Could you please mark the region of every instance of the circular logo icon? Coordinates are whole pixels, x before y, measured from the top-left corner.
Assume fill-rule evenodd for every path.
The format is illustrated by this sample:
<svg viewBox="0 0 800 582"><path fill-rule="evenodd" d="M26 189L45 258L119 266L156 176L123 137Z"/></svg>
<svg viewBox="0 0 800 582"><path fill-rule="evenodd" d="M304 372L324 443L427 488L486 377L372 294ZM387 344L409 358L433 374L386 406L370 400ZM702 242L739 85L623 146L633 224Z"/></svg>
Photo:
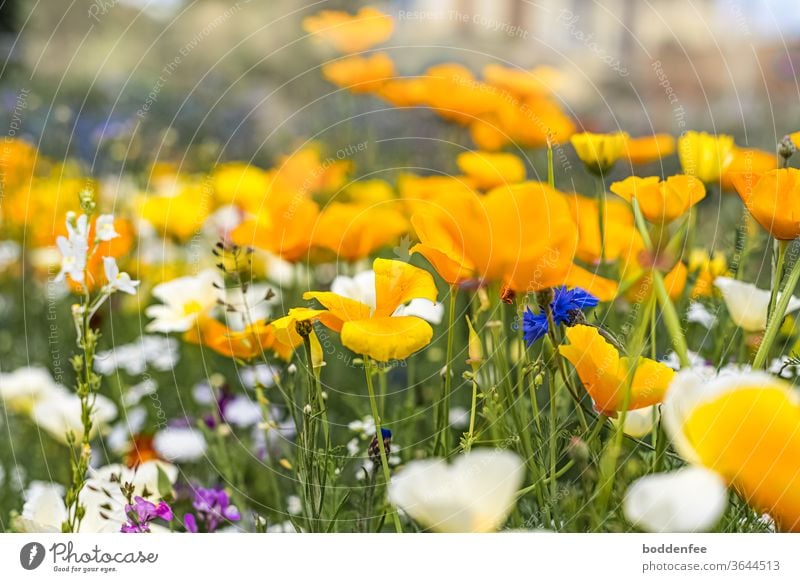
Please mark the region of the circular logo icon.
<svg viewBox="0 0 800 582"><path fill-rule="evenodd" d="M34 570L42 564L46 554L44 546L37 542L30 542L23 546L20 552L20 562L23 568L27 570Z"/></svg>

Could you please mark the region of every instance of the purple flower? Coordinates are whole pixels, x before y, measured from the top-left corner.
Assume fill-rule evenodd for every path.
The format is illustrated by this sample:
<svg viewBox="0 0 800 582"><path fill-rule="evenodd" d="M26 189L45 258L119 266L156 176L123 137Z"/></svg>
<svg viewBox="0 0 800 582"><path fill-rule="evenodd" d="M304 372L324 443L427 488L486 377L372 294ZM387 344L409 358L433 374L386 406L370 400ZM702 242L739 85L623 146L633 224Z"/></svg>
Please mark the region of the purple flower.
<svg viewBox="0 0 800 582"><path fill-rule="evenodd" d="M223 521L239 521L241 516L236 506L231 504L229 496L223 488L207 488L199 487L194 490L194 499L192 504L196 514L185 514L184 519L184 525L189 532L195 533L199 530L198 521L204 525L206 531L210 533L216 530Z"/></svg>
<svg viewBox="0 0 800 582"><path fill-rule="evenodd" d="M580 288L575 288L568 290L563 286L554 289L554 297L550 304L553 320L556 325L564 324L569 325L574 324L576 316L582 311L596 306L600 302L597 298ZM529 308L523 315L523 337L529 346L548 333L548 322L546 314L542 311L534 314Z"/></svg>
<svg viewBox="0 0 800 582"><path fill-rule="evenodd" d="M126 504L125 509L128 520L121 528L121 533L150 533L150 523L156 519L162 519L168 522L173 519L173 513L171 508L166 502L162 501L157 504L144 499L139 496L135 496L132 504Z"/></svg>

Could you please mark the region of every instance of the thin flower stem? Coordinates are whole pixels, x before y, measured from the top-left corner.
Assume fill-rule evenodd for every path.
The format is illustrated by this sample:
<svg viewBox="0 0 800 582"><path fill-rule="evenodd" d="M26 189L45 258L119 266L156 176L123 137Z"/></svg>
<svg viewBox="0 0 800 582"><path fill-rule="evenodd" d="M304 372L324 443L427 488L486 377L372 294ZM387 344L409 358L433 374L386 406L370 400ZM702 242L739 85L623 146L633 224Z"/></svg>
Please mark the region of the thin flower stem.
<svg viewBox="0 0 800 582"><path fill-rule="evenodd" d="M456 286L450 286L447 332L447 338L445 375L442 395L439 408L437 434L435 450L435 454L442 454L446 455L449 451L449 427L450 391L451 393L453 366L452 359L453 355L455 310L456 306L457 290Z"/></svg>
<svg viewBox="0 0 800 582"><path fill-rule="evenodd" d="M385 484L388 489L391 480L388 462L382 438L382 432L381 419L379 415L372 378L372 363L369 357L364 354L364 366L367 386L370 402L371 409L376 429L376 436ZM397 511L393 508L390 509L396 532L402 533L402 528Z"/></svg>
<svg viewBox="0 0 800 582"><path fill-rule="evenodd" d="M793 292L800 278L800 260L796 260L791 270L786 284L783 291L778 298L775 310L770 317L763 337L753 362L753 369L760 369L764 367L771 348L783 322L790 300L793 296Z"/></svg>
<svg viewBox="0 0 800 582"><path fill-rule="evenodd" d="M788 247L787 241L780 241L775 239L773 249L773 281L770 295L770 299L768 309L768 320L774 312L781 284L784 274L786 251Z"/></svg>

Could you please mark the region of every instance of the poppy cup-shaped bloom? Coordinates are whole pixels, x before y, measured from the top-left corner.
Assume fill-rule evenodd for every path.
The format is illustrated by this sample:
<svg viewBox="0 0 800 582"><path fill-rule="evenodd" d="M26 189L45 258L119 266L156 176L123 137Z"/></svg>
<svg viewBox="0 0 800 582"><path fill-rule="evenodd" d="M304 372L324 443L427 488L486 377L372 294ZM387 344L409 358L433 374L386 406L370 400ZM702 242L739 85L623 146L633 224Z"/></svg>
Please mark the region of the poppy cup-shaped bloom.
<svg viewBox="0 0 800 582"><path fill-rule="evenodd" d="M625 154L629 162L634 165L641 165L649 163L671 155L675 152L675 138L668 134L654 134L654 135L628 139L626 145Z"/></svg>
<svg viewBox="0 0 800 582"><path fill-rule="evenodd" d="M462 152L457 158L457 165L462 172L474 181L477 187L481 189L488 189L505 184L511 184L522 182L525 178L525 167L523 161L513 154L503 153L479 152Z"/></svg>
<svg viewBox="0 0 800 582"><path fill-rule="evenodd" d="M345 203L333 202L323 210L315 227L312 239L315 245L332 251L339 257L348 261L354 261L365 258L381 247L393 242L401 235L407 231L409 226L405 217L390 204L372 205L357 203Z"/></svg>
<svg viewBox="0 0 800 582"><path fill-rule="evenodd" d="M693 176L683 175L674 175L663 181L654 176L645 178L632 176L611 185L610 190L630 203L636 199L644 217L652 223L657 224L668 223L683 215L693 206L703 199L706 194L705 184Z"/></svg>
<svg viewBox="0 0 800 582"><path fill-rule="evenodd" d="M387 40L391 35L394 28L394 22L392 18L373 7L365 6L353 15L343 11L325 10L304 19L302 25L304 30L316 38L328 43L339 52L346 53L355 53L364 51Z"/></svg>
<svg viewBox="0 0 800 582"><path fill-rule="evenodd" d="M620 157L625 155L628 142L628 135L623 132L600 134L585 132L571 136L571 142L579 158L592 173L601 175L609 171Z"/></svg>
<svg viewBox="0 0 800 582"><path fill-rule="evenodd" d="M746 180L753 182L762 174L777 168L777 159L774 153L756 149L734 147L727 159L721 175L721 186L723 191L735 191L734 179L740 174Z"/></svg>
<svg viewBox="0 0 800 582"><path fill-rule="evenodd" d="M635 483L627 492L624 507L627 518L643 529L651 531L698 531L712 528L727 507L727 486L733 487L746 502L758 511L768 513L782 531L800 532L800 400L791 385L763 372L739 372L716 375L711 371L686 370L675 376L662 406L662 416L665 428L677 451L691 466L677 472L647 476Z"/></svg>
<svg viewBox="0 0 800 582"><path fill-rule="evenodd" d="M605 302L616 293L616 285L573 264L578 244L578 233L564 195L544 184L533 181L520 184L495 188L482 197L467 191L449 191L428 204L420 205L412 217L412 224L421 242L410 249L421 254L430 262L442 278L451 285L458 285L467 281L498 282L517 292L532 292L562 285L581 287Z"/></svg>
<svg viewBox="0 0 800 582"><path fill-rule="evenodd" d="M582 325L577 325L566 329L566 336L570 344L558 346L559 352L573 364L584 387L593 400L596 411L611 417L623 408L628 383L630 383L630 395L627 409L634 410L660 403L675 372L663 364L647 358L640 357L631 379L630 374L634 363L632 358L621 356L617 349L601 336L596 327Z"/></svg>
<svg viewBox="0 0 800 582"><path fill-rule="evenodd" d="M713 294L714 281L719 277L726 277L730 275L725 255L714 250L711 254L705 249L695 249L690 252L688 271L697 274L694 286L691 293L692 298L703 297L707 297Z"/></svg>
<svg viewBox="0 0 800 582"><path fill-rule="evenodd" d="M422 318L412 315L396 315L407 303L420 298L435 302L437 291L432 275L421 269L400 261L379 258L374 261L375 284L374 305L369 304L331 292L306 292L303 297L307 300L316 299L326 310L307 310L325 326L339 333L342 344L354 352L384 362L393 359L403 359L430 343L434 332L431 325Z"/></svg>
<svg viewBox="0 0 800 582"><path fill-rule="evenodd" d="M750 213L757 222L775 238L779 240L793 240L800 236L800 181L800 170L793 168L787 168L768 171L760 175L738 174L733 177L733 185Z"/></svg>
<svg viewBox="0 0 800 582"><path fill-rule="evenodd" d="M389 499L420 524L435 531L446 533L484 533L496 531L503 523L514 504L516 494L524 477L524 464L516 454L506 450L478 449L460 456L450 466L442 459L427 459L410 462L393 478L389 488Z"/></svg>
<svg viewBox="0 0 800 582"><path fill-rule="evenodd" d="M748 332L760 332L766 329L771 291L758 289L755 285L743 282L730 277L717 277L714 281L714 285L721 293L732 321L739 327ZM786 313L790 313L800 309L800 300L793 296L789 300Z"/></svg>
<svg viewBox="0 0 800 582"><path fill-rule="evenodd" d="M735 146L732 135L711 135L705 132L687 131L678 139L678 154L684 174L694 176L706 184L719 180L724 169Z"/></svg>
<svg viewBox="0 0 800 582"><path fill-rule="evenodd" d="M376 53L372 55L364 57L356 55L347 57L327 63L322 67L322 74L328 81L337 86L348 90L355 94L366 93L377 90L387 81L392 79L396 74L394 62L386 53Z"/></svg>
<svg viewBox="0 0 800 582"><path fill-rule="evenodd" d="M573 219L578 229L578 235L577 258L591 264L598 264L601 259L601 241L599 223L599 214L600 202L595 198L576 195L566 196ZM615 199L605 199L605 211L604 256L607 261L613 261L623 257L624 253L633 245L634 241L640 241L641 237L635 227L633 214L625 202Z"/></svg>

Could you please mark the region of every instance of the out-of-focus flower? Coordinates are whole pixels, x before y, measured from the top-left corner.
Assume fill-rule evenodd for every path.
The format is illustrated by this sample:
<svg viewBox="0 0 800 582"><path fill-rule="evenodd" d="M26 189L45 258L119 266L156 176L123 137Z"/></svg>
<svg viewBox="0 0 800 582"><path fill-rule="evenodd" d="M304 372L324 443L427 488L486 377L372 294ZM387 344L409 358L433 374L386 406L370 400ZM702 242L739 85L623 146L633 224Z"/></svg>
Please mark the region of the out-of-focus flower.
<svg viewBox="0 0 800 582"><path fill-rule="evenodd" d="M459 168L463 173L473 180L476 186L481 189L490 189L497 186L519 183L525 179L525 167L523 161L515 155L507 153L497 153L473 151L459 154L456 161Z"/></svg>
<svg viewBox="0 0 800 582"><path fill-rule="evenodd" d="M314 229L313 241L316 245L334 252L338 257L350 261L354 261L368 257L372 252L392 242L408 230L408 222L402 214L389 206L380 206L334 202L324 208Z"/></svg>
<svg viewBox="0 0 800 582"><path fill-rule="evenodd" d="M711 135L705 132L687 131L678 139L678 153L683 173L697 178L706 184L718 181L734 147L733 137L728 135Z"/></svg>
<svg viewBox="0 0 800 582"><path fill-rule="evenodd" d="M647 164L671 155L675 152L676 142L674 137L668 134L656 134L652 135L635 138L628 138L625 149L623 154L632 165L640 165Z"/></svg>
<svg viewBox="0 0 800 582"><path fill-rule="evenodd" d="M568 290L562 286L554 289L554 295L550 305L553 321L557 325L571 325L575 323L576 319L582 316L582 311L597 306L599 302L597 298L580 288L576 288ZM547 315L543 310L534 314L529 307L523 315L523 336L529 346L547 333L549 325Z"/></svg>
<svg viewBox="0 0 800 582"><path fill-rule="evenodd" d="M617 289L612 282L595 276L572 263L578 243L576 226L572 220L566 200L562 194L541 183L527 182L516 186L495 188L484 196L455 191L441 195L435 204L426 205L414 214L411 221L421 242L410 250L422 254L448 283L456 285L469 280L501 282L514 291L530 292L560 285L580 286L602 300L609 300Z"/></svg>
<svg viewBox="0 0 800 582"><path fill-rule="evenodd" d="M734 178L738 175L742 175L742 179L746 182L754 183L761 174L778 168L776 154L756 149L734 147L727 159L721 177L721 186L723 190L735 191Z"/></svg>
<svg viewBox="0 0 800 582"><path fill-rule="evenodd" d="M9 192L24 184L32 179L38 153L37 149L26 141L7 136L3 144L2 165L3 170L0 174L0 191Z"/></svg>
<svg viewBox="0 0 800 582"><path fill-rule="evenodd" d="M185 332L192 328L199 317L205 314L216 305L219 298L219 291L214 285L219 279L218 272L211 270L205 270L197 275L181 277L165 283L160 284L153 288L153 296L160 300L163 304L146 307L145 314L153 320L147 325L146 330L165 333L174 332Z"/></svg>
<svg viewBox="0 0 800 582"><path fill-rule="evenodd" d="M136 293L136 288L140 283L140 281L132 280L129 274L125 272L120 272L119 268L114 257L105 257L103 260L105 275L108 282L105 287L111 292L120 291L132 295Z"/></svg>
<svg viewBox="0 0 800 582"><path fill-rule="evenodd" d="M599 204L598 199L577 195L566 195L573 219L578 229L578 244L576 254L578 259L591 264L597 264L600 260L600 254ZM634 217L629 207L623 201L615 199L605 199L605 260L612 261L619 259L623 253L631 248L634 240L640 240L641 238L634 224Z"/></svg>
<svg viewBox="0 0 800 582"><path fill-rule="evenodd" d="M166 502L162 501L156 504L139 496L133 498L133 504L127 504L125 507L125 512L128 518L126 523L121 526L120 533L150 533L150 523L158 518L168 522L173 519L173 513L171 508Z"/></svg>
<svg viewBox="0 0 800 582"><path fill-rule="evenodd" d="M107 214L101 215L97 218L95 225L96 238L100 241L109 241L120 236L120 235L115 229L115 220L113 215Z"/></svg>
<svg viewBox="0 0 800 582"><path fill-rule="evenodd" d="M328 81L337 86L357 94L366 93L377 90L381 85L395 76L396 72L393 60L385 53L375 53L368 56L350 56L326 63L322 68L322 74Z"/></svg>
<svg viewBox="0 0 800 582"><path fill-rule="evenodd" d="M144 335L129 344L116 345L113 349L99 352L95 356L95 371L100 374L108 376L121 369L131 376L136 376L144 373L149 366L158 371L167 371L173 369L180 357L178 343L175 338L156 335Z"/></svg>
<svg viewBox="0 0 800 582"><path fill-rule="evenodd" d="M72 432L79 443L83 435L83 427L80 398L74 393L59 385L56 389L48 390L33 406L30 413L33 421L59 442L67 444L67 434ZM100 394L95 394L93 398L91 413L93 434L104 427L117 416L117 407L112 401Z"/></svg>
<svg viewBox="0 0 800 582"><path fill-rule="evenodd" d="M204 436L200 431L194 428L174 426L165 428L157 432L154 437L153 445L160 457L172 462L195 462L204 456L207 446Z"/></svg>
<svg viewBox="0 0 800 582"><path fill-rule="evenodd" d="M46 533L61 533L61 524L68 519L67 509L64 502L64 488L59 484L36 481L31 483L30 487L24 493L25 502L21 513L14 524L19 530L31 533L35 532Z"/></svg>
<svg viewBox="0 0 800 582"><path fill-rule="evenodd" d="M202 225L212 210L211 198L213 194L213 187L198 181L187 181L176 184L176 191L165 194L157 194L139 197L136 203L140 217L150 223L162 238L170 236L181 242L185 242L201 230Z"/></svg>
<svg viewBox="0 0 800 582"><path fill-rule="evenodd" d="M654 405L634 410L630 410L626 412L623 428L624 433L635 438L642 438L652 431L659 417L659 409L657 405ZM619 424L619 418L612 418L612 423Z"/></svg>
<svg viewBox="0 0 800 582"><path fill-rule="evenodd" d="M187 342L206 346L223 356L245 360L251 360L259 356L264 352L271 351L281 358L288 361L296 347L302 343L302 339L296 332L291 324L283 325L284 317L269 323L262 320L254 322L240 330L235 330L210 317L201 317L196 325L191 328L184 334L183 339Z"/></svg>
<svg viewBox="0 0 800 582"><path fill-rule="evenodd" d="M695 249L691 251L689 258L688 270L690 274L696 273L697 276L694 287L691 293L692 298L703 297L707 297L713 295L713 287L715 279L719 277L728 277L730 274L724 254L714 251L710 256L706 249Z"/></svg>
<svg viewBox="0 0 800 582"><path fill-rule="evenodd" d="M610 190L630 203L636 199L645 218L655 224L668 223L683 215L693 206L705 197L706 193L705 185L697 178L687 175L674 175L662 181L656 176L644 178L632 176L611 185Z"/></svg>
<svg viewBox="0 0 800 582"><path fill-rule="evenodd" d="M303 299L317 299L327 310L319 320L329 328L340 333L342 344L356 353L365 355L379 361L387 361L391 359L403 359L425 346L431 341L433 334L430 324L418 317L406 315L394 315L398 308L416 298L421 298L436 301L437 291L433 278L428 272L401 261L376 259L373 264L375 275L375 307L331 292L306 292Z"/></svg>
<svg viewBox="0 0 800 582"><path fill-rule="evenodd" d="M594 327L583 325L567 327L565 334L570 344L558 346L559 352L573 364L584 387L592 398L596 409L601 413L612 417L623 407L627 385L630 381L630 396L627 409L633 410L660 403L675 372L663 364L641 356L635 367L633 378L629 377L634 364L630 357L620 355L617 349L601 336L598 330Z"/></svg>
<svg viewBox="0 0 800 582"><path fill-rule="evenodd" d="M365 6L356 13L352 15L344 11L324 10L312 16L306 17L302 24L304 30L315 37L329 44L338 51L344 53L355 53L364 51L387 40L392 34L394 27L394 22L392 18L373 7Z"/></svg>
<svg viewBox="0 0 800 582"><path fill-rule="evenodd" d="M208 488L198 487L193 489L193 497L192 505L196 514L189 513L184 516L184 524L188 532L195 533L199 532L198 520L203 527L206 533L213 533L224 521L235 522L241 520L241 515L236 506L232 504L226 491L222 488Z"/></svg>
<svg viewBox="0 0 800 582"><path fill-rule="evenodd" d="M737 372L716 376L686 370L675 377L662 407L664 425L678 453L693 466L682 475L695 474L690 487L680 488L688 495L675 499L675 488L668 483L653 483L655 479L666 480L664 475L644 477L628 495L626 513L631 521L650 531L693 531L709 529L719 520L727 504L726 485L734 487L742 498L755 509L767 512L783 531L800 531L800 400L790 384L762 372ZM703 506L697 506L691 501L703 499Z"/></svg>
<svg viewBox="0 0 800 582"><path fill-rule="evenodd" d="M758 176L743 174L736 174L732 180L735 188L750 213L757 222L775 238L779 240L793 240L800 236L800 207L797 203L800 198L800 170L793 168L770 170Z"/></svg>
<svg viewBox="0 0 800 582"><path fill-rule="evenodd" d="M449 466L443 459L430 459L411 462L394 477L389 487L389 500L424 526L436 531L448 533L482 533L496 531L503 523L515 502L515 496L524 476L524 465L516 454L503 450L477 449L460 456Z"/></svg>
<svg viewBox="0 0 800 582"><path fill-rule="evenodd" d="M50 395L61 388L54 380L48 370L38 367L22 367L10 373L0 373L0 396L6 408L13 411L23 413L29 413L36 402Z"/></svg>
<svg viewBox="0 0 800 582"><path fill-rule="evenodd" d="M67 224L68 237L61 236L57 237L56 242L62 256L61 265L61 270L57 276L56 281L64 280L67 275L76 283L84 283L89 246L88 235L88 216L83 214L79 217L70 212L67 216Z"/></svg>
<svg viewBox="0 0 800 582"><path fill-rule="evenodd" d="M522 70L494 63L484 66L482 72L483 78L486 83L507 92L518 99L537 98L545 97L555 92L560 82L561 72L551 67L545 66L536 67L530 70Z"/></svg>
<svg viewBox="0 0 800 582"><path fill-rule="evenodd" d="M631 246L620 254L621 260L619 264L620 281L629 288L626 294L628 300L634 302L641 302L650 297L654 290L653 271L656 269L663 274L665 287L671 300L677 300L685 289L688 273L686 265L680 260L676 261L673 255L667 250L654 254L646 249L641 237L631 239Z"/></svg>
<svg viewBox="0 0 800 582"><path fill-rule="evenodd" d="M218 203L222 205L233 205L246 209L257 209L269 192L272 182L272 177L267 171L247 163L232 162L217 166L212 173L212 178L214 189L214 193Z"/></svg>
<svg viewBox="0 0 800 582"><path fill-rule="evenodd" d="M686 316L687 321L693 323L697 323L710 330L716 322L716 316L708 311L708 310L700 301L692 301L689 305Z"/></svg>
<svg viewBox="0 0 800 582"><path fill-rule="evenodd" d="M770 296L770 291L759 289L755 285L747 283L728 277L717 277L714 281L714 286L720 290L732 321L739 327L748 332L760 332L766 328ZM800 309L800 299L791 297L786 312L787 314Z"/></svg>
<svg viewBox="0 0 800 582"><path fill-rule="evenodd" d="M394 200L395 197L393 187L385 180L377 179L354 181L345 188L344 194L348 200L353 203L368 205L380 204Z"/></svg>
<svg viewBox="0 0 800 582"><path fill-rule="evenodd" d="M586 132L572 135L570 140L579 158L592 174L602 175L606 173L612 168L619 158L625 155L629 136L623 132L600 134Z"/></svg>

